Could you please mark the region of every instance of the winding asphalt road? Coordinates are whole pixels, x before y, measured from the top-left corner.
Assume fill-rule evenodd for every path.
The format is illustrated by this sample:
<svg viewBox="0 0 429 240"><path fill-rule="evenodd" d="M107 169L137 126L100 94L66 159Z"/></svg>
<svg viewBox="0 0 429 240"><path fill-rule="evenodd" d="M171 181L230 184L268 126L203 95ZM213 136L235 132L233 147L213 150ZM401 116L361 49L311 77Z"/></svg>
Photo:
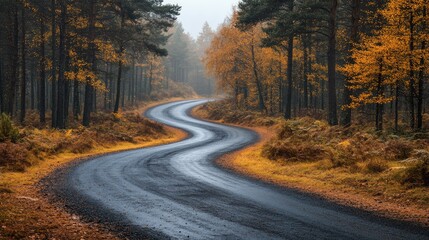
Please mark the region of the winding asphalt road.
<svg viewBox="0 0 429 240"><path fill-rule="evenodd" d="M124 152L98 157L68 168L59 180L55 182L55 190L58 195L62 196L70 209L89 219L117 226L115 230L130 238L227 239L429 239L428 229L374 216L366 212L330 203L313 196L255 181L222 169L214 164L214 160L221 155L244 147L255 142L259 138L255 133L245 129L206 122L192 118L189 113L192 108L208 100L192 100L170 103L152 108L145 114L149 118L168 125L182 129L189 133L189 137L181 142L155 147Z"/></svg>

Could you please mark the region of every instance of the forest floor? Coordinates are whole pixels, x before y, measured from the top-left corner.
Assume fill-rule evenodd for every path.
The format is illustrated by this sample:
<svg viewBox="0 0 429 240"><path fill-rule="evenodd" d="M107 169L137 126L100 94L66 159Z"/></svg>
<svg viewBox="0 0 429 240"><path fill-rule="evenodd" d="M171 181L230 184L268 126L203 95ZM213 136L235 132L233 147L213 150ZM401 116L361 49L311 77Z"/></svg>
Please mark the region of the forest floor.
<svg viewBox="0 0 429 240"><path fill-rule="evenodd" d="M95 224L89 224L80 220L78 216L69 213L49 200L49 196L44 193L40 181L54 171L73 162L80 161L104 154L164 144L179 141L186 137L185 133L178 130L157 124L140 117L140 114L150 107L168 101L153 102L131 112L126 112L121 116L115 116L114 123L102 118L98 124L94 123L90 130L71 130L65 131L47 130L28 130L21 146L17 145L18 150L26 151L26 157L33 158L30 162L20 163L16 166L10 165L1 169L0 176L0 239L117 239L105 227ZM112 132L112 128L117 128L123 135L99 142L97 137L107 137L103 134L104 130ZM35 146L27 144L34 137L44 141L44 147L38 146L37 151ZM10 156L19 154L12 151L7 151ZM7 143L7 148L13 148L13 143ZM42 135L46 135L47 139L40 139ZM102 136L96 136L92 131L96 132ZM60 139L67 142L58 143ZM114 130L112 134L120 134ZM75 139L72 135L78 135ZM76 151L77 147L82 150ZM178 99L168 100L173 101Z"/></svg>
<svg viewBox="0 0 429 240"><path fill-rule="evenodd" d="M249 128L259 133L261 139L259 143L237 152L224 156L218 160L218 164L241 174L278 185L313 194L337 203L362 209L390 218L408 221L421 225L429 226L429 187L423 183L422 177L415 175L422 174L427 178L428 149L429 145L427 138L422 139L418 137L390 136L389 140L365 128L353 128L348 130L337 127L329 127L326 123L308 118L286 121L281 118L269 117L250 111L238 111L228 108L226 104L221 102L214 102L199 107L193 110L193 115L202 119ZM420 166L419 154L424 155L423 166Z"/></svg>

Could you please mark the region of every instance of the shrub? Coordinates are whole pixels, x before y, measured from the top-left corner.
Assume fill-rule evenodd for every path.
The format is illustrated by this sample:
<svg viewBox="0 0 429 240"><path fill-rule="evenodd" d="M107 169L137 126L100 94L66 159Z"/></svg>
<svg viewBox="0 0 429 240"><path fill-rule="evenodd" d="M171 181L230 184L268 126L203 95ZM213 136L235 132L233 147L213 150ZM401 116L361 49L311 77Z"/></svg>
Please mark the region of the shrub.
<svg viewBox="0 0 429 240"><path fill-rule="evenodd" d="M86 152L90 150L94 147L95 143L96 134L93 132L89 130L85 129L83 132L76 134L70 141L70 146L67 148L73 153L82 153Z"/></svg>
<svg viewBox="0 0 429 240"><path fill-rule="evenodd" d="M332 167L335 168L342 167L346 167L351 166L356 164L356 161L354 159L344 155L340 154L341 155L336 156L331 159L332 163Z"/></svg>
<svg viewBox="0 0 429 240"><path fill-rule="evenodd" d="M0 143L0 166L5 168L9 170L18 171L24 171L26 166L27 168L30 164L27 159L29 155L29 154L26 148L19 144L15 144L10 142L6 142L4 143Z"/></svg>
<svg viewBox="0 0 429 240"><path fill-rule="evenodd" d="M405 171L404 173L402 182L417 186L429 186L429 160L423 161L425 160L418 160Z"/></svg>
<svg viewBox="0 0 429 240"><path fill-rule="evenodd" d="M3 113L0 117L0 142L10 141L16 143L19 139L19 130L15 127L14 126L10 117L7 115Z"/></svg>
<svg viewBox="0 0 429 240"><path fill-rule="evenodd" d="M402 140L403 139L399 139L397 140L393 140L388 142L386 147L385 150L385 154L387 159L396 160L403 160L409 158L413 149L413 148L412 144L408 141Z"/></svg>
<svg viewBox="0 0 429 240"><path fill-rule="evenodd" d="M410 165L404 172L402 178L402 183L406 184L410 184L416 186L429 186L429 152L422 150L420 150L413 153L414 161L412 161Z"/></svg>
<svg viewBox="0 0 429 240"><path fill-rule="evenodd" d="M377 159L372 159L365 163L365 170L370 173L378 173L383 172L389 168L388 162L384 160L375 158Z"/></svg>
<svg viewBox="0 0 429 240"><path fill-rule="evenodd" d="M289 161L318 161L324 159L328 155L326 150L322 146L305 143L297 144L293 144L286 141L274 141L267 144L263 147L262 155L272 160L277 160L279 159Z"/></svg>

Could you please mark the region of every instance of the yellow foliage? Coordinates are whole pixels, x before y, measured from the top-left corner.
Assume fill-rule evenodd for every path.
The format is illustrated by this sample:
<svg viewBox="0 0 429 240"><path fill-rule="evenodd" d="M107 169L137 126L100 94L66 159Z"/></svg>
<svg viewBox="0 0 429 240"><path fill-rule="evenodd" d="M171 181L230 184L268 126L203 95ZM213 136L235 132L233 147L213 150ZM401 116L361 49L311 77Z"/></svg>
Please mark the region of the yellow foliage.
<svg viewBox="0 0 429 240"><path fill-rule="evenodd" d="M218 89L231 93L239 91L241 95L236 97L244 100L246 92L251 96L255 96L257 89L254 72L254 66L252 60L252 49L253 47L256 65L256 69L263 86L278 91L278 85L285 73L286 59L284 55L281 51L277 51L272 48L266 48L262 47L262 39L266 36L262 29L262 25L255 26L245 31L242 31L236 27L237 17L237 13L234 13L232 20L229 24L223 26L213 40L206 53L204 60L208 73L216 78ZM247 104L256 106L258 100L254 98L247 98Z"/></svg>
<svg viewBox="0 0 429 240"><path fill-rule="evenodd" d="M344 149L345 149L351 146L351 144L350 140L346 139L348 140L345 140L339 143L338 146Z"/></svg>
<svg viewBox="0 0 429 240"><path fill-rule="evenodd" d="M408 88L415 80L410 77L409 72L424 70L428 72L428 61L420 61L429 57L429 49L420 49L421 42L426 41L429 36L428 31L416 31L416 29L424 27L422 24L429 21L428 16L424 17L423 10L428 4L426 0L406 1L408 0L399 0L395 1L389 1L385 9L380 12L387 22L380 30L376 31L374 36L361 36L361 41L353 51L353 63L343 66L340 70L350 78L350 88L354 90L359 90L360 94L352 97L353 103L347 107L355 108L362 104L384 104L394 100L396 96L390 96L386 93L386 89L401 85ZM414 32L411 31L411 25L413 25ZM426 66L422 66L421 62L425 62ZM409 47L414 44L413 48Z"/></svg>
<svg viewBox="0 0 429 240"><path fill-rule="evenodd" d="M67 138L72 136L72 133L73 131L74 130L70 129L66 131L65 136Z"/></svg>
<svg viewBox="0 0 429 240"><path fill-rule="evenodd" d="M123 114L120 112L116 113L113 113L113 115L116 120L120 120L123 119Z"/></svg>

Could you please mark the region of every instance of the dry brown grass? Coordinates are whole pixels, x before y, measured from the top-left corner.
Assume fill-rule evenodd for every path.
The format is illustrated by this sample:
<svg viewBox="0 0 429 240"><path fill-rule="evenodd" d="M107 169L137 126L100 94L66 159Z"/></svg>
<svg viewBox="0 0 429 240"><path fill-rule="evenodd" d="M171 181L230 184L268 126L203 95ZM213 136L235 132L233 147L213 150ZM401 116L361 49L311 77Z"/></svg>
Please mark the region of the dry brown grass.
<svg viewBox="0 0 429 240"><path fill-rule="evenodd" d="M61 208L51 203L45 194L41 192L37 184L42 179L60 167L72 161L83 160L87 158L102 154L158 145L178 141L184 138L185 134L177 130L169 129L169 134L162 138L144 142L139 144L129 143L120 143L111 147L97 147L83 154L66 153L62 153L55 156L50 156L37 164L29 167L23 172L7 172L0 175L0 239L119 239L110 233L105 227L94 224L85 223L78 216L68 213Z"/></svg>
<svg viewBox="0 0 429 240"><path fill-rule="evenodd" d="M96 114L93 119L93 124L88 128L80 126L66 130L46 129L42 129L27 127L20 130L20 139L15 143L9 142L0 143L0 152L2 157L0 160L0 167L5 171L11 170L22 171L27 167L50 156L54 156L63 153L85 153L99 147L108 147L113 146L119 143L139 143L167 137L167 133L162 125L151 121L144 118L138 113L131 112L122 114L100 113Z"/></svg>
<svg viewBox="0 0 429 240"><path fill-rule="evenodd" d="M247 110L238 109L234 109L231 105L223 101L218 101L214 102L210 102L199 107L194 111L201 117L207 119L223 122L227 123L240 124L248 126L272 126L278 124L281 118L275 117L267 117L263 114L258 112Z"/></svg>
<svg viewBox="0 0 429 240"><path fill-rule="evenodd" d="M263 121L257 119L262 117L259 113L246 112L247 119L252 119L251 124L246 121L229 118L220 118L221 114L216 110L214 114L206 112L214 109L229 108L218 103L213 103L195 110L196 116L208 118L214 115L217 121L248 126L260 126L256 129L262 136L263 141L257 145L223 158L219 163L241 173L266 181L281 185L315 193L338 202L375 211L386 216L429 224L429 189L425 182L429 174L428 165L425 160L425 153L429 152L429 139L418 137L411 133L400 135L389 133L380 134L375 132L371 126L353 126L349 128L331 127L325 122L307 118L296 119L287 121L273 117L264 117ZM277 122L273 125L268 127L258 123L267 121ZM241 115L230 109L226 116Z"/></svg>
<svg viewBox="0 0 429 240"><path fill-rule="evenodd" d="M150 107L164 102L152 102L138 111L116 115L108 114L100 114L95 117L96 123L90 128L75 126L71 129L63 131L48 129L37 129L33 127L28 127L20 130L21 139L16 143L0 143L0 151L8 151L9 156L0 174L0 239L118 239L99 225L83 223L78 217L68 213L63 209L52 204L40 190L37 184L40 180L67 163L81 159L111 152L115 152L170 143L181 140L187 136L184 132L157 124L141 117L139 113ZM23 169L15 169L21 165L14 163L17 159L25 159ZM19 154L29 154L25 158Z"/></svg>
<svg viewBox="0 0 429 240"><path fill-rule="evenodd" d="M22 171L24 171L26 167L27 167L31 165L31 163L28 158L29 153L27 149L22 145L9 142L3 142L5 143L0 143L0 167L2 167L7 170Z"/></svg>

